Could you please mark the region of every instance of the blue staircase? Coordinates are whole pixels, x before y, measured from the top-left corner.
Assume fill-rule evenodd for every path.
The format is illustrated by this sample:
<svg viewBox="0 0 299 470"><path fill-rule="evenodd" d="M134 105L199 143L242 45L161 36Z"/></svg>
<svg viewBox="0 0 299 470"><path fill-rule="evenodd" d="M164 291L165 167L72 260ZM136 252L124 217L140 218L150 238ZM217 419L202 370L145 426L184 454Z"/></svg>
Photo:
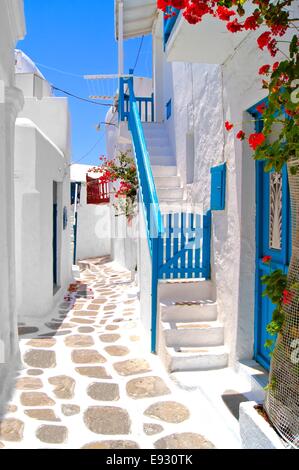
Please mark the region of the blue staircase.
<svg viewBox="0 0 299 470"><path fill-rule="evenodd" d="M135 97L134 90L134 77L130 76L120 78L119 107L119 119L127 122L131 134L138 175L140 200L144 210L149 248L152 262L152 283L151 287L152 299L152 339L151 346L152 352L156 352L157 312L158 304L158 286L160 280L210 279L211 211L204 215L187 212L162 214L152 169L150 157L145 138L142 122L154 122L154 96L148 97Z"/></svg>

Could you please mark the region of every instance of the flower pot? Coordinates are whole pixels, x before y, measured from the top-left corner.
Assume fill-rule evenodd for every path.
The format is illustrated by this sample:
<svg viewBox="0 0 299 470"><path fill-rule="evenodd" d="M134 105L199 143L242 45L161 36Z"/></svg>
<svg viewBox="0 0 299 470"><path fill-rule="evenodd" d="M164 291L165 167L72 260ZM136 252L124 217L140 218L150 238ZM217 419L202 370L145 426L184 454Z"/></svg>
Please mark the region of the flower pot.
<svg viewBox="0 0 299 470"><path fill-rule="evenodd" d="M289 442L295 447L299 447L299 292L298 287L294 284L299 283L299 160L288 162L288 170L292 215L292 256L289 268L287 289L291 292L291 297L289 302L283 305L284 321L283 327L278 337L271 362L270 379L270 387L266 395L265 408L272 423L279 433ZM297 167L298 170L295 176L291 173L291 167Z"/></svg>
<svg viewBox="0 0 299 470"><path fill-rule="evenodd" d="M240 408L239 424L240 426L240 433L243 449L284 449L286 448L283 441L279 437L275 431L262 415L258 413L256 407L257 403L251 401L241 403Z"/></svg>

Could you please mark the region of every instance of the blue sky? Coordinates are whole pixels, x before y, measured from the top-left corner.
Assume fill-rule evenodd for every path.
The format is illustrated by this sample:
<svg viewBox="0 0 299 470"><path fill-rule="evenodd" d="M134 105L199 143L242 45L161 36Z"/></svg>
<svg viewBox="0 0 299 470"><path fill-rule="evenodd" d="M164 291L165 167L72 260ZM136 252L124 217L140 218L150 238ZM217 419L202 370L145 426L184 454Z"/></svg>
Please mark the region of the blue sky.
<svg viewBox="0 0 299 470"><path fill-rule="evenodd" d="M25 8L27 37L17 45L38 64L44 64L38 66L48 81L58 87L85 98L89 97L89 89L82 77L85 74L110 74L117 73L118 68L117 59L117 44L114 37L114 0L25 0ZM72 126L72 157L73 163L81 159L81 163L97 164L99 155L106 153L104 131L96 132L97 123L104 120L108 108L93 105L69 98ZM152 71L151 52L151 37L145 37L139 60L135 73L141 76L151 76ZM134 66L140 44L141 38L126 41L125 50L125 71ZM82 159L94 146L96 147L86 158ZM65 73L60 73L54 68Z"/></svg>

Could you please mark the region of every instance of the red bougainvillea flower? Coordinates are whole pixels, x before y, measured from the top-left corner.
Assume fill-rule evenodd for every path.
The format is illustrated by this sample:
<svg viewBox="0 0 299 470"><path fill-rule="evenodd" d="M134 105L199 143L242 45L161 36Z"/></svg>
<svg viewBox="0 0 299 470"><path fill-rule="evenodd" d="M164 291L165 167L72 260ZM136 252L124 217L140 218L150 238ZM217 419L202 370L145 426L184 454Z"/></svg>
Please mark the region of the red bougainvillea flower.
<svg viewBox="0 0 299 470"><path fill-rule="evenodd" d="M265 256L262 258L262 262L265 264L269 264L271 262L272 258L271 256Z"/></svg>
<svg viewBox="0 0 299 470"><path fill-rule="evenodd" d="M213 13L213 10L209 7L205 1L200 1L196 3L189 3L186 9L183 14L186 20L191 24L196 24L202 21L202 17L207 14L209 13Z"/></svg>
<svg viewBox="0 0 299 470"><path fill-rule="evenodd" d="M261 104L256 106L256 110L261 114L263 114L266 109L266 104L264 103Z"/></svg>
<svg viewBox="0 0 299 470"><path fill-rule="evenodd" d="M245 30L256 30L259 26L258 22L257 21L259 17L259 13L258 15L254 15L250 16L245 20L244 25Z"/></svg>
<svg viewBox="0 0 299 470"><path fill-rule="evenodd" d="M277 55L278 50L277 45L277 41L274 39L272 39L267 45L267 47L272 57L275 57L276 53Z"/></svg>
<svg viewBox="0 0 299 470"><path fill-rule="evenodd" d="M293 293L286 289L283 291L283 295L282 302L283 304L288 305L292 302L294 295Z"/></svg>
<svg viewBox="0 0 299 470"><path fill-rule="evenodd" d="M254 150L256 150L256 148L260 146L264 143L266 139L264 134L262 133L254 133L249 136L249 143L250 147Z"/></svg>
<svg viewBox="0 0 299 470"><path fill-rule="evenodd" d="M269 73L270 67L270 65L266 64L267 65L262 65L264 66L260 67L259 71L259 75L264 75L268 73Z"/></svg>
<svg viewBox="0 0 299 470"><path fill-rule="evenodd" d="M228 121L225 122L225 127L227 131L229 131L233 129L234 125Z"/></svg>
<svg viewBox="0 0 299 470"><path fill-rule="evenodd" d="M233 33L235 33L241 31L243 28L242 24L239 23L237 19L235 19L231 22L228 22L226 26L229 31Z"/></svg>
<svg viewBox="0 0 299 470"><path fill-rule="evenodd" d="M278 36L283 36L286 32L288 28L288 26L286 25L276 24L272 24L271 26L271 30L273 34L273 35Z"/></svg>
<svg viewBox="0 0 299 470"><path fill-rule="evenodd" d="M279 66L280 65L278 61L274 63L272 67L272 70L275 71Z"/></svg>
<svg viewBox="0 0 299 470"><path fill-rule="evenodd" d="M188 2L188 0L172 0L171 3L173 7L179 9L183 9L187 6Z"/></svg>
<svg viewBox="0 0 299 470"><path fill-rule="evenodd" d="M267 32L262 33L257 40L258 45L260 49L264 49L269 43L271 39L271 33L269 31L265 31Z"/></svg>
<svg viewBox="0 0 299 470"><path fill-rule="evenodd" d="M220 19L224 21L229 21L231 16L235 16L236 14L233 10L229 10L227 7L223 6L219 6L216 11L216 13L219 18Z"/></svg>
<svg viewBox="0 0 299 470"><path fill-rule="evenodd" d="M165 0L157 0L157 8L163 10L161 11L166 11L167 8L169 4L169 1Z"/></svg>
<svg viewBox="0 0 299 470"><path fill-rule="evenodd" d="M245 135L246 136L244 131L241 130L237 133L236 138L243 141L245 139Z"/></svg>
<svg viewBox="0 0 299 470"><path fill-rule="evenodd" d="M288 116L293 117L296 113L294 111L287 109L285 109L285 112Z"/></svg>

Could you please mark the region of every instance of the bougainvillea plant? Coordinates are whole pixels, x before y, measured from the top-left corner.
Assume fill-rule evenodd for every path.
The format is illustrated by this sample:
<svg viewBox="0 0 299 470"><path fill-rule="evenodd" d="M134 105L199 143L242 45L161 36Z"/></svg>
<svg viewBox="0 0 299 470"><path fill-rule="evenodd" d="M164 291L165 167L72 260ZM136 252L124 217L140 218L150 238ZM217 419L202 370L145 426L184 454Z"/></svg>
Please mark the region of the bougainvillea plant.
<svg viewBox="0 0 299 470"><path fill-rule="evenodd" d="M278 269L272 271L271 266L272 256L265 256L262 260L264 264L269 265L270 270L270 274L264 275L261 279L265 289L263 292L263 296L268 297L275 306L271 322L267 326L267 331L271 336L275 336L282 330L284 319L283 306L288 305L292 302L295 296L298 296L299 292L298 288L299 286L295 283L287 290L287 275L282 270ZM270 348L273 346L274 340L267 340L264 347Z"/></svg>
<svg viewBox="0 0 299 470"><path fill-rule="evenodd" d="M174 9L183 10L183 15L190 24L200 23L205 15L210 15L226 23L227 30L234 34L243 31L255 31L262 27L262 31L257 38L257 49L269 51L270 58L269 63L261 66L257 72L261 77L263 89L268 91L267 101L257 106L256 110L263 124L262 132L255 132L247 135L242 129L238 129L236 124L226 121L225 126L227 132L235 132L238 140L243 141L247 139L250 147L254 152L254 159L265 161L265 171L273 171L280 172L285 164L290 162L290 172L295 175L298 170L299 147L299 18L292 18L291 6L297 0L157 0L158 7L165 12L168 17L177 14ZM298 294L298 285L292 285L291 290L287 290L287 276L280 270L270 271L270 275L263 276L262 281L265 286L263 295L268 296L275 306L273 317L267 328L269 335L275 335L281 331L284 321L283 306L293 300L294 296ZM249 16L246 10L248 5L254 7ZM271 263L271 257L264 257L264 263ZM271 347L273 342L268 340L266 346ZM281 45L285 43L282 51ZM280 60L274 60L279 56Z"/></svg>
<svg viewBox="0 0 299 470"><path fill-rule="evenodd" d="M111 192L114 196L115 199L114 206L116 210L116 215L120 215L124 214L130 221L135 214L136 210L138 184L137 171L134 159L126 153L120 153L116 158L109 160L105 156L100 157L100 165L96 167L91 168L89 172L100 173L99 181L103 183L110 183Z"/></svg>
<svg viewBox="0 0 299 470"><path fill-rule="evenodd" d="M227 30L234 34L243 31L255 31L263 26L263 32L257 37L257 47L261 50L267 50L272 58L280 52L284 59L273 64L264 64L258 71L262 80L262 87L268 91L267 104L260 105L257 110L264 124L262 132L256 132L247 136L243 130L236 129L236 138L240 140L248 139L249 144L255 153L255 158L266 162L265 168L266 172L271 170L280 171L285 163L299 157L299 53L298 18L293 18L290 8L296 0L157 0L158 8L164 11L167 16L175 15L173 8L183 10L183 15L190 24L196 24L201 22L204 16L211 15L226 23ZM272 136L271 144L268 138L272 133L275 123L279 123L280 129L278 135ZM246 8L248 4L252 4L256 7L250 15L246 14ZM226 130L230 132L237 127L228 121L225 124ZM280 49L280 44L288 42L288 54ZM295 172L298 167L294 166L291 171ZM284 36L291 31L295 33Z"/></svg>

